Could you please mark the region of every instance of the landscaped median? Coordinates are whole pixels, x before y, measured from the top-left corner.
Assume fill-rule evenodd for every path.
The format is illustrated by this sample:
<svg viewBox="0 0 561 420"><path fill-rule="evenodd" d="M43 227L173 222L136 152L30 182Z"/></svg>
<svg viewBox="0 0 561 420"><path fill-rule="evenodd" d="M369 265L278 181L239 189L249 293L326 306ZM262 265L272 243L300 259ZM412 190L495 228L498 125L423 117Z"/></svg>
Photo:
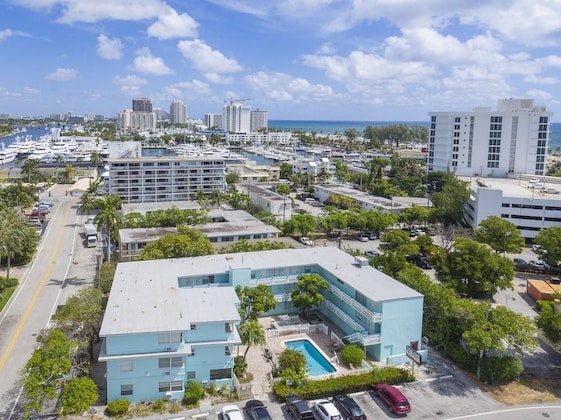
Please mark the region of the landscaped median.
<svg viewBox="0 0 561 420"><path fill-rule="evenodd" d="M374 368L371 372L358 374L341 376L322 380L307 380L302 383L293 385L287 385L284 381L273 384L273 391L279 401L284 402L288 396L298 396L305 400L311 400L330 397L334 395L352 393L371 389L373 384L377 382L384 382L389 384L393 384L416 381L410 371L402 368L389 367L387 368Z"/></svg>

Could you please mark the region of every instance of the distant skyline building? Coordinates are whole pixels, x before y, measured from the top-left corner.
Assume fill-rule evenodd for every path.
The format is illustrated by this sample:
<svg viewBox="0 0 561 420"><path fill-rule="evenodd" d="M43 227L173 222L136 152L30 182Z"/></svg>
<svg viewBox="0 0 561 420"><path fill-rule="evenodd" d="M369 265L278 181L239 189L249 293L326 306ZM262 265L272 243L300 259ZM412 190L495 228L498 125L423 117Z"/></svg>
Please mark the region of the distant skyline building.
<svg viewBox="0 0 561 420"><path fill-rule="evenodd" d="M249 133L251 130L251 117L250 112L251 108L240 103L230 102L223 105L223 114L222 127L225 131L233 133Z"/></svg>
<svg viewBox="0 0 561 420"><path fill-rule="evenodd" d="M214 113L206 113L204 117L204 124L210 129L215 128L222 129L223 125L222 120L223 122L223 118L222 114Z"/></svg>
<svg viewBox="0 0 561 420"><path fill-rule="evenodd" d="M126 129L130 128L140 130L156 130L156 112L142 112L129 110L125 110L120 112L117 118L117 125L118 129Z"/></svg>
<svg viewBox="0 0 561 420"><path fill-rule="evenodd" d="M185 105L182 101L178 100L171 101L169 114L170 116L170 122L173 124L185 124L187 119L187 110Z"/></svg>
<svg viewBox="0 0 561 420"><path fill-rule="evenodd" d="M256 110L250 112L250 126L251 132L257 132L264 129L264 130L268 130L268 112L263 110L256 109Z"/></svg>
<svg viewBox="0 0 561 420"><path fill-rule="evenodd" d="M427 164L428 171L452 171L459 176L474 176L505 177L509 174L524 174L545 175L545 169L552 113L547 111L544 105L533 106L533 99L499 99L496 112L489 107L478 107L469 112L430 112L429 144Z"/></svg>
<svg viewBox="0 0 561 420"><path fill-rule="evenodd" d="M144 112L152 112L153 110L152 104L150 99L148 98L143 97L141 98L137 98L132 100L132 109L133 111Z"/></svg>
<svg viewBox="0 0 561 420"><path fill-rule="evenodd" d="M156 115L156 120L159 121L166 121L170 119L170 115L168 111L164 109L160 108L154 108L153 111Z"/></svg>

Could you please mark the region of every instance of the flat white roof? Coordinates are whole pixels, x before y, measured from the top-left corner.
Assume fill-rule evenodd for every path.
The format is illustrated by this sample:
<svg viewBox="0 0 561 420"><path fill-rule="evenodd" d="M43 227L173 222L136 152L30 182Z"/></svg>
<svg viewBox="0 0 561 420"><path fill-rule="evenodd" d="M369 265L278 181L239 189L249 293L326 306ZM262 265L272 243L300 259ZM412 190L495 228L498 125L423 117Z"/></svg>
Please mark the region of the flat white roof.
<svg viewBox="0 0 561 420"><path fill-rule="evenodd" d="M191 324L218 322L239 322L240 318L236 305L240 302L234 289L230 287L179 288L177 277L170 274L166 268L180 260L156 260L149 263L159 263L148 268L146 264L130 263L120 263L117 268L100 332L100 336L152 333L189 330Z"/></svg>
<svg viewBox="0 0 561 420"><path fill-rule="evenodd" d="M239 316L234 305L238 300L233 287L218 287L178 288L178 278L183 277L227 273L234 269L246 268L253 270L263 270L275 268L318 265L336 276L340 280L373 301L388 301L423 297L419 293L389 276L369 266L360 267L355 262L354 257L335 247L317 247L301 249L291 249L225 254L173 259L127 262L122 262L118 264L105 315L100 334L104 336L109 335L184 330L192 323L213 322L224 320L238 320Z"/></svg>
<svg viewBox="0 0 561 420"><path fill-rule="evenodd" d="M555 200L561 200L561 179L550 179L553 177L533 176L524 176L524 178L496 178L474 177L460 177L462 180L467 181L472 190L476 190L480 188L485 188L501 190L504 197L508 197L525 198L530 199L535 198ZM536 179L543 183L546 188L538 189L529 188L529 179Z"/></svg>

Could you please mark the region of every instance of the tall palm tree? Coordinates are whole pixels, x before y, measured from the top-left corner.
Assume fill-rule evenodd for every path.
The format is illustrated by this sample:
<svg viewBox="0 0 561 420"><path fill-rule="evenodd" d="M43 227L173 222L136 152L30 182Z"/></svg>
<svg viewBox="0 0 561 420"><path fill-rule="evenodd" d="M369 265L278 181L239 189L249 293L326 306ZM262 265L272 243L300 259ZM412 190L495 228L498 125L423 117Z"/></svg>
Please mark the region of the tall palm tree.
<svg viewBox="0 0 561 420"><path fill-rule="evenodd" d="M100 153L100 152L95 151L91 153L90 157L90 161L95 167L99 167L103 163L103 159Z"/></svg>
<svg viewBox="0 0 561 420"><path fill-rule="evenodd" d="M40 171L39 166L39 159L26 159L22 167L22 175L24 180L29 183L34 185L42 181L44 177Z"/></svg>
<svg viewBox="0 0 561 420"><path fill-rule="evenodd" d="M244 353L243 358L245 363L246 356L251 346L260 345L266 345L266 339L264 330L259 321L254 319L250 319L241 324L238 329L242 344L246 345L246 349Z"/></svg>
<svg viewBox="0 0 561 420"><path fill-rule="evenodd" d="M203 207L203 203L204 203L207 197L207 196L203 189L201 188L195 192L193 199L194 197L195 201L197 201L200 206Z"/></svg>
<svg viewBox="0 0 561 420"><path fill-rule="evenodd" d="M75 180L77 172L76 168L74 168L72 164L67 164L64 171L63 170L63 175L64 179L70 182L72 182Z"/></svg>
<svg viewBox="0 0 561 420"><path fill-rule="evenodd" d="M96 200L95 205L101 209L99 213L95 216L94 221L100 231L104 230L107 236L107 261L110 262L111 237L118 237L118 231L122 223L122 219L119 210L121 206L121 196L114 194L104 196Z"/></svg>
<svg viewBox="0 0 561 420"><path fill-rule="evenodd" d="M10 274L11 258L18 252L23 251L26 237L29 233L29 227L28 227L24 216L18 209L4 205L0 206L0 257L5 255L7 259L6 268L7 266L6 278L10 279Z"/></svg>

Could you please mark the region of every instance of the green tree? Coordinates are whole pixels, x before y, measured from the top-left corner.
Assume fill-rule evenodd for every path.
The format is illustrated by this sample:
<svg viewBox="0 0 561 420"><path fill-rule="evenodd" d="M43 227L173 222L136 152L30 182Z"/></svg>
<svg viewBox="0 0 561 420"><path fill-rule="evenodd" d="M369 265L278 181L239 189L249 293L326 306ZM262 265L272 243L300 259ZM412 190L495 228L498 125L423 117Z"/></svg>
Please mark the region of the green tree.
<svg viewBox="0 0 561 420"><path fill-rule="evenodd" d="M286 349L279 355L278 362L278 372L282 379L295 385L299 385L307 376L307 362L304 354L296 350Z"/></svg>
<svg viewBox="0 0 561 420"><path fill-rule="evenodd" d="M328 282L318 274L314 273L315 274L302 274L298 276L297 288L291 291L291 297L294 308L295 307L308 318L310 309L321 304L324 298L321 292L329 288Z"/></svg>
<svg viewBox="0 0 561 420"><path fill-rule="evenodd" d="M44 178L40 170L39 165L39 159L26 159L22 167L22 176L25 181L33 185L35 185L40 182L44 180Z"/></svg>
<svg viewBox="0 0 561 420"><path fill-rule="evenodd" d="M91 378L85 377L81 377L73 379L65 385L62 394L60 404L60 413L63 415L76 414L81 415L96 403L99 396L96 383Z"/></svg>
<svg viewBox="0 0 561 420"><path fill-rule="evenodd" d="M492 251L486 246L468 238L460 237L456 239L453 251L446 253L440 250L431 260L436 271L436 276L439 281L450 286L461 296L476 298L489 297L495 294L498 290L511 289L514 272L512 262L508 259Z"/></svg>
<svg viewBox="0 0 561 420"><path fill-rule="evenodd" d="M0 208L0 258L6 257L6 278L10 280L10 271L12 259L16 254L24 252L28 237L31 233L24 216L17 208L2 205Z"/></svg>
<svg viewBox="0 0 561 420"><path fill-rule="evenodd" d="M19 180L13 183L3 186L0 190L0 206L3 202L7 207L19 207L23 208L30 207L36 200L36 191L34 187L22 184Z"/></svg>
<svg viewBox="0 0 561 420"><path fill-rule="evenodd" d="M93 166L98 167L102 165L104 161L104 160L101 155L100 152L95 151L90 154L90 161Z"/></svg>
<svg viewBox="0 0 561 420"><path fill-rule="evenodd" d="M286 196L290 195L291 189L289 185L285 183L281 183L276 186L276 192L281 195Z"/></svg>
<svg viewBox="0 0 561 420"><path fill-rule="evenodd" d="M350 170L348 166L343 163L340 159L334 159L333 163L335 166L335 177L341 181L344 182L348 182L350 179Z"/></svg>
<svg viewBox="0 0 561 420"><path fill-rule="evenodd" d="M198 230L186 227L178 226L178 234L168 234L155 241L148 243L143 249L137 260L148 260L172 258L177 258L193 256L209 255L214 254L214 248L210 240Z"/></svg>
<svg viewBox="0 0 561 420"><path fill-rule="evenodd" d="M290 163L282 162L280 165L280 178L283 179L289 179L289 178L292 174L292 165L288 164Z"/></svg>
<svg viewBox="0 0 561 420"><path fill-rule="evenodd" d="M104 231L107 236L107 241L106 260L110 261L111 238L118 238L118 231L121 227L122 221L119 211L121 204L121 196L114 194L112 195L107 195L97 199L95 202L96 207L100 208L99 213L95 216L94 221L100 231Z"/></svg>
<svg viewBox="0 0 561 420"><path fill-rule="evenodd" d="M86 193L82 194L79 201L79 208L80 212L85 213L89 216L91 211L95 208L96 204L96 200L97 200L93 195L86 192Z"/></svg>
<svg viewBox="0 0 561 420"><path fill-rule="evenodd" d="M561 260L561 226L554 226L540 230L534 239L534 244L540 245L541 249L540 255L547 263L553 266L557 266Z"/></svg>
<svg viewBox="0 0 561 420"><path fill-rule="evenodd" d="M306 236L311 232L314 232L316 229L316 219L313 215L309 214L296 214L289 220L285 224L284 228L284 232L289 235L299 232L301 235Z"/></svg>
<svg viewBox="0 0 561 420"><path fill-rule="evenodd" d="M415 223L424 222L428 221L429 211L427 207L417 205L413 204L412 206L406 208L399 214L399 218L401 222L406 223L409 227Z"/></svg>
<svg viewBox="0 0 561 420"><path fill-rule="evenodd" d="M65 334L59 330L54 329L43 339L40 344L26 364L22 371L23 397L25 409L25 417L27 418L34 413L41 413L43 409L45 401L54 400L57 396L59 389L63 388L72 367L70 360L72 350L75 346L74 340L68 340Z"/></svg>
<svg viewBox="0 0 561 420"><path fill-rule="evenodd" d="M497 216L489 216L489 217L480 222L479 228L475 230L476 235L476 239L480 242L488 244L491 248L497 252L501 252L520 253L524 247L525 241L518 230L515 224L509 221L503 219Z"/></svg>
<svg viewBox="0 0 561 420"><path fill-rule="evenodd" d="M560 312L554 308L559 303L552 301L547 301L539 300L537 303L539 313L535 319L536 325L543 333L548 340L557 346L561 341L561 312Z"/></svg>
<svg viewBox="0 0 561 420"><path fill-rule="evenodd" d="M199 206L204 207L204 204L207 198L207 195L202 188L196 191L193 198L199 205Z"/></svg>
<svg viewBox="0 0 561 420"><path fill-rule="evenodd" d="M86 287L79 290L77 294L68 298L66 304L55 314L55 320L59 329L67 335L71 335L76 339L79 351L86 350L90 361L94 361L94 343L99 340L99 332L103 315L102 296L102 290L92 287ZM80 367L79 365L74 368L80 368L86 375L89 370L89 365L84 361L80 361ZM84 363L83 368L81 364Z"/></svg>
<svg viewBox="0 0 561 420"><path fill-rule="evenodd" d="M65 182L69 182L70 183L74 182L76 177L77 171L75 167L71 164L66 164L65 169L62 174L62 176Z"/></svg>
<svg viewBox="0 0 561 420"><path fill-rule="evenodd" d="M433 209L431 213L432 217L437 221L447 225L461 223L463 219L463 213L464 207L469 198L469 190L466 182L458 179L454 179L448 181L442 188L442 190L432 193L432 199Z"/></svg>
<svg viewBox="0 0 561 420"><path fill-rule="evenodd" d="M266 345L266 339L264 330L262 326L257 319L249 319L241 324L238 329L238 330L242 344L246 346L243 356L243 361L245 364L246 357L249 350L252 346L262 345L260 346Z"/></svg>
<svg viewBox="0 0 561 420"><path fill-rule="evenodd" d="M240 301L239 309L238 309L241 318L240 323L243 324L247 321L252 320L256 320L265 313L277 308L277 302L274 295L266 285L261 284L256 287L244 287L237 285L235 289Z"/></svg>
<svg viewBox="0 0 561 420"><path fill-rule="evenodd" d="M393 253L405 256L419 254L419 248L414 241L412 241L408 232L398 229L394 229L385 233L380 243L380 249L386 253Z"/></svg>
<svg viewBox="0 0 561 420"><path fill-rule="evenodd" d="M388 159L377 157L365 163L365 166L368 171L368 182L375 180L379 180L383 178L384 172L384 168L390 164L390 162Z"/></svg>

